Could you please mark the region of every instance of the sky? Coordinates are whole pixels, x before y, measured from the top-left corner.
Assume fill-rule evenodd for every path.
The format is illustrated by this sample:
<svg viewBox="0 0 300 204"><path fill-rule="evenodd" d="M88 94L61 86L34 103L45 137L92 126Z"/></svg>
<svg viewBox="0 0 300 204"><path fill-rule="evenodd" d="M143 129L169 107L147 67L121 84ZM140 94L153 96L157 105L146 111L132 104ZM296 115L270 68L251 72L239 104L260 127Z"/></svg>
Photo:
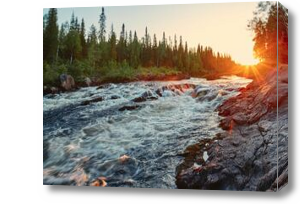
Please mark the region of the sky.
<svg viewBox="0 0 300 204"><path fill-rule="evenodd" d="M160 40L164 31L168 39L170 35L173 39L176 33L178 42L181 35L184 41L187 41L189 48L197 47L198 44L205 46L210 46L216 52L231 54L233 60L244 65L250 65L257 62L253 56L253 32L247 28L248 21L252 19L254 11L258 2L251 2L247 3L222 3L200 4L167 5L137 6L124 6L104 7L107 20L106 25L108 34L112 24L117 35L120 33L123 22L127 31L131 30L136 31L139 38L144 36L146 25L152 39L154 32ZM80 7L76 8L58 8L58 25L70 20L73 11L76 17L77 16L80 22L84 17L87 32L93 23L99 31L99 16L101 12L101 7ZM47 13L49 9L44 9L43 14Z"/></svg>

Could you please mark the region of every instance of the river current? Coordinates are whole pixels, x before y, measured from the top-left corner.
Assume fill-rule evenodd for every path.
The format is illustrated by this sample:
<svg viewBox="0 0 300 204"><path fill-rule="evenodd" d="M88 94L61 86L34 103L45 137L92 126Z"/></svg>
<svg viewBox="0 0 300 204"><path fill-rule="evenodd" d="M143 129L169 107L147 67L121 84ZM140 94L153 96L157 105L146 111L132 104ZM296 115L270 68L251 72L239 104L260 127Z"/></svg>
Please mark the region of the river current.
<svg viewBox="0 0 300 204"><path fill-rule="evenodd" d="M180 156L186 147L204 138L209 138L222 131L219 125L220 116L218 116L216 109L223 101L238 94L239 88L244 87L251 82L251 80L234 76L231 76L209 81L201 78L193 78L186 80L162 82L157 81L151 82L137 82L118 84L108 84L101 87L92 87L82 88L74 92L43 96L43 119L44 161L43 166L44 184L55 185L91 185L99 177L104 180L107 186L153 188L176 188L175 179L176 168L184 158Z"/></svg>

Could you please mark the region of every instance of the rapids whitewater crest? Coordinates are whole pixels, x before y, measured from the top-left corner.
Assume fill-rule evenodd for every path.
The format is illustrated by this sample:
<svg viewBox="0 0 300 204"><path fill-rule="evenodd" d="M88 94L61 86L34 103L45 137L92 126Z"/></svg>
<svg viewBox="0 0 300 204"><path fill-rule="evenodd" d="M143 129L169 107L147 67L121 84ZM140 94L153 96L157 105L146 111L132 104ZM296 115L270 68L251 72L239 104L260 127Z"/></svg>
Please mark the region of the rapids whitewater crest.
<svg viewBox="0 0 300 204"><path fill-rule="evenodd" d="M198 142L202 139L210 138L223 131L219 126L220 118L216 108L226 100L237 95L240 88L247 86L253 80L232 76L210 81L200 78L193 78L186 80L166 82L153 81L149 82L136 82L117 84L107 84L100 87L92 87L82 88L78 91L44 96L43 101L43 120L44 162L43 166L44 184L53 185L93 185L99 177L105 179L105 185L113 187L169 188L176 188L176 168L183 160L182 154L187 147Z"/></svg>

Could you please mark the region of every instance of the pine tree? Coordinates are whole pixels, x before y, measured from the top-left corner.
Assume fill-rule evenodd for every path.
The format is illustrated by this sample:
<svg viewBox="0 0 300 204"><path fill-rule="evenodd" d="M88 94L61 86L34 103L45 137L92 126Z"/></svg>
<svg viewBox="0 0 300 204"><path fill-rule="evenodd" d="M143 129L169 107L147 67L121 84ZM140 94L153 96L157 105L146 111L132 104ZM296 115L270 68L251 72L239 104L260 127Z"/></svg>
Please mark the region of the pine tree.
<svg viewBox="0 0 300 204"><path fill-rule="evenodd" d="M163 32L163 35L162 40L163 41L159 42L158 51L158 66L165 66L166 64L165 60L166 56L166 47L167 43L165 35L165 32Z"/></svg>
<svg viewBox="0 0 300 204"><path fill-rule="evenodd" d="M125 26L123 22L121 32L120 31L120 36L117 46L117 56L118 62L123 62L124 59L125 61L126 52L125 54L126 49L125 32Z"/></svg>
<svg viewBox="0 0 300 204"><path fill-rule="evenodd" d="M61 24L60 31L59 29L58 44L58 54L61 58L65 58L65 52L64 54L65 48L66 37L68 32L69 26L68 22L64 22L66 23Z"/></svg>
<svg viewBox="0 0 300 204"><path fill-rule="evenodd" d="M278 43L278 48L279 62L288 64L288 11L282 4L278 2Z"/></svg>
<svg viewBox="0 0 300 204"><path fill-rule="evenodd" d="M78 21L78 17L76 17L75 20L75 29L79 34L80 30L80 26Z"/></svg>
<svg viewBox="0 0 300 204"><path fill-rule="evenodd" d="M175 33L174 40L174 46L173 50L176 51L177 51L177 37Z"/></svg>
<svg viewBox="0 0 300 204"><path fill-rule="evenodd" d="M150 37L148 33L148 29L146 26L145 30L145 34L143 40L142 47L141 60L142 64L144 67L148 67L150 63L149 60L150 62L151 56L151 50L150 43L151 45L150 38Z"/></svg>
<svg viewBox="0 0 300 204"><path fill-rule="evenodd" d="M48 62L52 63L57 59L58 47L58 31L59 33L57 22L57 9L55 8L50 8L48 13L47 18L45 21L46 22L44 35L43 38L43 56L44 60L48 61Z"/></svg>
<svg viewBox="0 0 300 204"><path fill-rule="evenodd" d="M178 67L178 58L177 54L178 56L178 52L177 37L175 33L174 38L174 45L172 54L173 66Z"/></svg>
<svg viewBox="0 0 300 204"><path fill-rule="evenodd" d="M159 67L177 68L181 71L192 76L200 76L204 73L223 72L219 68L228 69L235 65L230 56L226 54L216 53L209 47L204 47L199 45L195 48L189 48L186 41L184 46L181 35L178 43L176 33L173 42L170 36L167 41L165 32L163 32L162 39L158 41L155 33L152 40L147 26L145 28L145 34L139 39L136 32L129 31L128 35L123 23L118 40L112 24L112 26L107 41L106 36L106 17L104 11L102 7L102 12L99 19L100 29L98 33L96 27L92 25L86 38L86 32L84 19L82 19L80 25L73 11L70 21L61 25L59 31L57 24L57 11L54 9L50 9L48 14L44 15L43 20L43 26L44 56L45 64L56 62L55 66L48 65L46 70L44 67L48 81L54 80L57 75L55 67L61 63L69 63L74 65L68 66L68 72L78 78L84 74L92 76L96 73L104 71L103 67L112 67L119 66L127 62L133 68L154 66ZM261 25L256 20L256 27L255 46L257 54L265 59L270 58L274 55L270 50L270 46L273 41L274 22L274 8L268 14L265 21L261 21ZM283 30L279 34L281 46L287 50L287 21L284 20L279 23ZM280 15L287 19L287 13L282 8ZM282 54L281 61L287 60L287 55ZM266 55L267 51L270 56ZM257 51L265 51L260 53ZM82 67L88 67L83 69Z"/></svg>
<svg viewBox="0 0 300 204"><path fill-rule="evenodd" d="M91 63L92 63L93 67L95 67L96 60L97 56L97 33L96 28L93 23L90 28L90 29L88 37L88 58Z"/></svg>
<svg viewBox="0 0 300 204"><path fill-rule="evenodd" d="M274 64L276 64L277 56L277 42L278 44L278 61L281 63L288 63L288 12L279 2L278 5L275 3L273 3L270 8L269 12L268 13L268 18L266 24L267 40L266 44L268 52L267 58L269 62L274 62ZM277 28L278 29L278 37L277 35Z"/></svg>
<svg viewBox="0 0 300 204"><path fill-rule="evenodd" d="M88 57L87 56L87 45L85 35L86 35L85 32L86 32L85 29L85 23L83 17L82 19L80 29L80 38L82 50L81 56L84 58Z"/></svg>
<svg viewBox="0 0 300 204"><path fill-rule="evenodd" d="M73 11L72 13L70 23L70 30L75 30L76 28L75 15Z"/></svg>
<svg viewBox="0 0 300 204"><path fill-rule="evenodd" d="M173 50L172 52L173 42L171 36L169 36L169 39L166 43L166 49L165 64L166 67L172 67L174 66L173 61Z"/></svg>
<svg viewBox="0 0 300 204"><path fill-rule="evenodd" d="M66 37L66 49L68 53L70 61L70 64L72 64L74 60L74 59L79 58L82 48L81 46L80 37L77 27L76 21L74 17L74 13L73 13L71 18L71 22L70 29Z"/></svg>
<svg viewBox="0 0 300 204"><path fill-rule="evenodd" d="M43 17L43 34L45 34L45 30L47 23L48 18L48 14L44 14Z"/></svg>
<svg viewBox="0 0 300 204"><path fill-rule="evenodd" d="M153 37L153 45L152 49L153 47L152 56L153 56L152 60L155 64L156 67L158 67L158 48L156 34L154 34Z"/></svg>
<svg viewBox="0 0 300 204"><path fill-rule="evenodd" d="M277 64L277 42L278 44L278 50L279 52L278 59L280 63L288 63L288 11L280 4L275 3L277 2L260 2L257 7L257 11L254 12L254 18L250 21L248 26L254 31L255 37L253 38L254 44L254 51L255 57L261 60L271 64ZM278 43L277 40L277 22L278 24ZM278 14L278 20L276 19Z"/></svg>
<svg viewBox="0 0 300 204"><path fill-rule="evenodd" d="M111 25L111 29L109 41L108 44L109 42L109 48L110 60L115 61L117 60L117 56L116 43L116 35L114 31L113 24Z"/></svg>
<svg viewBox="0 0 300 204"><path fill-rule="evenodd" d="M182 36L180 36L180 40L178 50L178 63L177 65L180 70L183 70L184 66L183 61L184 56L184 52L182 40Z"/></svg>
<svg viewBox="0 0 300 204"><path fill-rule="evenodd" d="M130 66L135 67L133 68L138 68L138 67L140 63L140 46L138 40L138 39L136 31L134 33L133 41L130 48Z"/></svg>
<svg viewBox="0 0 300 204"><path fill-rule="evenodd" d="M106 18L104 10L104 7L102 7L102 10L99 21L100 27L99 34L99 38L100 42L105 42L106 28Z"/></svg>
<svg viewBox="0 0 300 204"><path fill-rule="evenodd" d="M183 57L183 65L184 71L188 73L189 71L189 59L188 46L186 41L185 44L185 45Z"/></svg>
<svg viewBox="0 0 300 204"><path fill-rule="evenodd" d="M148 29L146 26L145 31L145 47L148 48L149 46L149 42L150 44L149 39Z"/></svg>
<svg viewBox="0 0 300 204"><path fill-rule="evenodd" d="M132 31L130 29L129 36L129 44L131 44L133 40L132 39Z"/></svg>
<svg viewBox="0 0 300 204"><path fill-rule="evenodd" d="M254 32L255 32L255 36L253 39L255 42L254 47L254 51L255 57L262 60L266 58L267 53L266 42L266 31L264 23L260 20L256 23L256 24Z"/></svg>

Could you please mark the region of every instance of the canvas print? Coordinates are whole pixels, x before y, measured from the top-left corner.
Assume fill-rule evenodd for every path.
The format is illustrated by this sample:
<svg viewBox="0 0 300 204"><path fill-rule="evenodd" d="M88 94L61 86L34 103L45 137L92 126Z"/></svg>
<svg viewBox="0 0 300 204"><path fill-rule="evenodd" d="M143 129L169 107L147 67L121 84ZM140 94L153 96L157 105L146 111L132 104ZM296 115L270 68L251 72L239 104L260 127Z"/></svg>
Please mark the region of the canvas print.
<svg viewBox="0 0 300 204"><path fill-rule="evenodd" d="M225 190L244 191L267 191L276 192L288 184L288 11L280 2L263 2L136 6L47 8L43 9L43 184L47 185L179 189Z"/></svg>

